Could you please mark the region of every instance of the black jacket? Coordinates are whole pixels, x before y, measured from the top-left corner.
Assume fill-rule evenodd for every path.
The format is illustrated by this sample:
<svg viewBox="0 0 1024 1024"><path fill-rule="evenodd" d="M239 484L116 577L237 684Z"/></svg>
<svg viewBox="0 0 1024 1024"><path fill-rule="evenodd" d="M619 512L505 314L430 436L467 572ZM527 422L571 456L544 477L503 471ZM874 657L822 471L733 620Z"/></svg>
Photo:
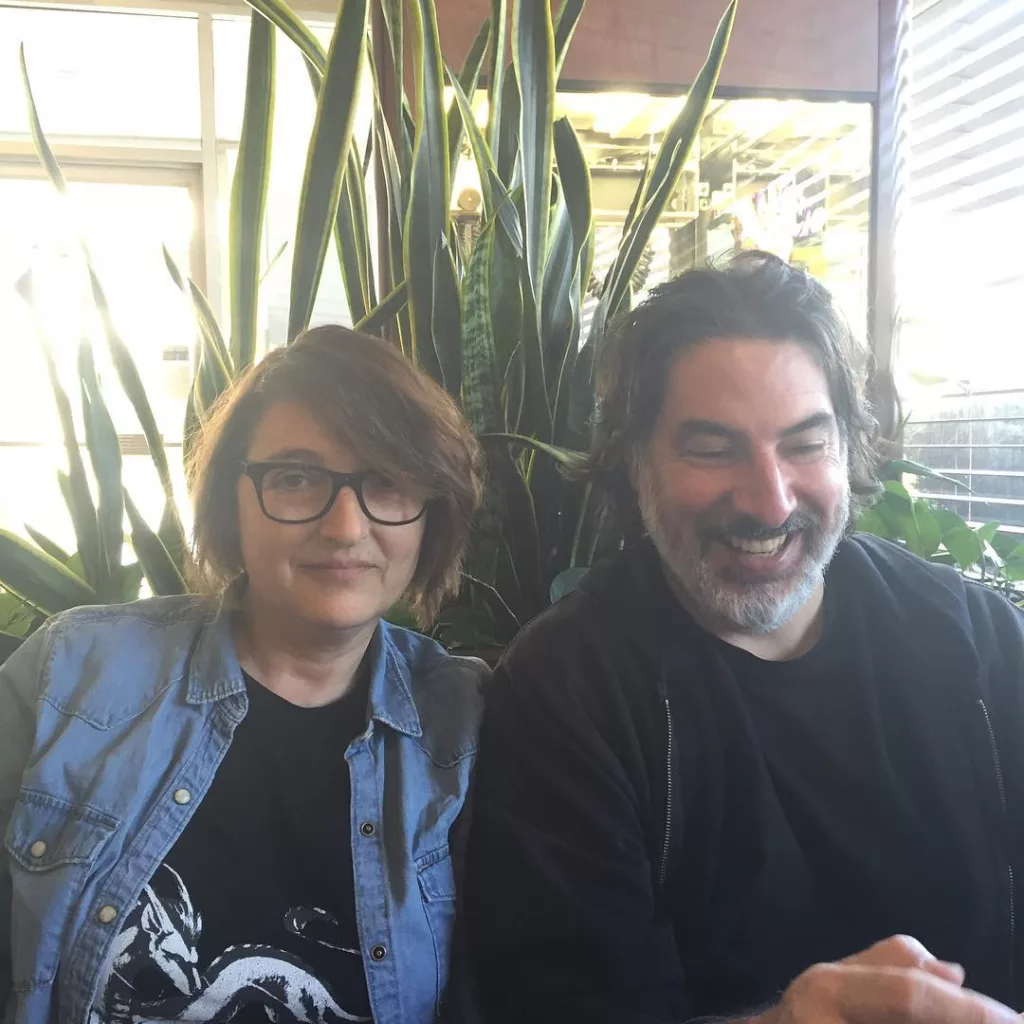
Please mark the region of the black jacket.
<svg viewBox="0 0 1024 1024"><path fill-rule="evenodd" d="M965 964L969 985L1020 1009L1024 1003L1024 948L1015 919L1014 876L1024 881L1024 638L1021 614L1001 597L872 537L844 540L825 583L854 599L861 645L880 693L878 735L864 736L865 757L876 757L906 797L906 813L929 838L914 885L925 895L908 905L885 863L867 862L871 821L850 823L837 793L835 816L814 826L853 836L825 873L805 858L805 838L783 811L718 645L677 605L649 542L627 551L525 629L506 654L492 681L481 739L463 905L469 961L487 1021L673 1022L698 1016L739 1014L768 1004L807 966L853 953L892 933L910 932L941 957ZM842 766L831 765L807 784L826 788Z"/></svg>

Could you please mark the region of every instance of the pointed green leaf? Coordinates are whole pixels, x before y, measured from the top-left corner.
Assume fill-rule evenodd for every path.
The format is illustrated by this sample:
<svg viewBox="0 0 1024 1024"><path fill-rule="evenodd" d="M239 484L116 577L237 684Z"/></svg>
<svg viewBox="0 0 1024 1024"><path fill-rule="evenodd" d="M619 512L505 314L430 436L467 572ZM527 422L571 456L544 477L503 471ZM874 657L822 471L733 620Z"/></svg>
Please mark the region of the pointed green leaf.
<svg viewBox="0 0 1024 1024"><path fill-rule="evenodd" d="M488 119L486 127L486 138L491 152L496 160L500 145L500 131L505 73L508 24L508 0L491 0L491 20L492 30L488 69Z"/></svg>
<svg viewBox="0 0 1024 1024"><path fill-rule="evenodd" d="M682 109L665 134L646 183L640 205L644 210L631 228L629 243L619 252L612 281L610 310L617 310L625 295L640 255L646 247L655 226L676 187L713 95L724 59L737 10L737 0L732 0L718 26L705 63L689 92Z"/></svg>
<svg viewBox="0 0 1024 1024"><path fill-rule="evenodd" d="M517 170L519 166L521 100L514 65L505 71L498 127L498 148L491 146L493 159L497 167L500 179L509 190L514 189Z"/></svg>
<svg viewBox="0 0 1024 1024"><path fill-rule="evenodd" d="M297 45L306 59L321 76L327 67L327 56L320 42L308 27L287 4L279 0L246 0L249 6L281 30L284 35Z"/></svg>
<svg viewBox="0 0 1024 1024"><path fill-rule="evenodd" d="M908 474L942 481L964 489L972 493L970 487L964 482L938 472L914 460L900 458L889 461L885 466L885 473Z"/></svg>
<svg viewBox="0 0 1024 1024"><path fill-rule="evenodd" d="M586 459L586 453L570 450L554 445L545 443L529 436L503 432L503 433L484 434L479 437L480 442L503 442L515 444L543 453L565 468L571 470L579 469Z"/></svg>
<svg viewBox="0 0 1024 1024"><path fill-rule="evenodd" d="M560 75L567 52L585 5L585 0L563 0L554 24L554 41L556 65L556 79Z"/></svg>
<svg viewBox="0 0 1024 1024"><path fill-rule="evenodd" d="M444 381L432 337L434 256L439 239L446 238L449 216L450 176L447 129L443 100L443 74L435 8L432 0L412 0L414 35L413 49L417 108L410 194L404 233L404 262L412 324L412 355L437 381Z"/></svg>
<svg viewBox="0 0 1024 1024"><path fill-rule="evenodd" d="M363 199L363 184L354 145L350 149L336 216L335 241L350 315L353 323L364 319L374 304L371 294L372 265L370 260L369 245Z"/></svg>
<svg viewBox="0 0 1024 1024"><path fill-rule="evenodd" d="M381 302L374 310L370 311L364 319L355 324L354 329L369 334L376 334L383 326L403 309L407 301L407 288L405 282L400 282Z"/></svg>
<svg viewBox="0 0 1024 1024"><path fill-rule="evenodd" d="M434 254L433 267L433 290L431 335L442 374L443 382L450 395L458 401L461 391L462 370L460 298L452 254L445 240L440 239Z"/></svg>
<svg viewBox="0 0 1024 1024"><path fill-rule="evenodd" d="M554 36L548 0L517 0L514 22L513 59L521 95L520 133L525 215L525 246L528 275L537 309L538 325L542 322L541 300L544 262L547 254L551 188L555 86Z"/></svg>
<svg viewBox="0 0 1024 1024"><path fill-rule="evenodd" d="M344 0L339 13L318 98L316 117L308 149L305 171L301 189L292 269L288 337L291 341L309 325L340 198L342 179L351 142L358 91L365 53L368 12L368 0Z"/></svg>
<svg viewBox="0 0 1024 1024"><path fill-rule="evenodd" d="M103 395L95 369L91 347L84 341L79 348L79 374L82 392L82 404L87 446L98 489L97 518L102 556L104 560L104 578L98 591L104 599L109 598L108 585L118 577L121 566L124 535L123 524L123 507L122 464L119 439Z"/></svg>
<svg viewBox="0 0 1024 1024"><path fill-rule="evenodd" d="M131 528L131 541L143 573L149 583L154 595L161 596L183 594L188 592L187 587L172 557L158 536L148 525L127 493L123 496Z"/></svg>
<svg viewBox="0 0 1024 1024"><path fill-rule="evenodd" d="M914 519L921 547L920 553L923 558L930 558L939 549L942 538L940 527L932 512L928 502L920 499L914 502L913 511Z"/></svg>
<svg viewBox="0 0 1024 1024"><path fill-rule="evenodd" d="M34 542L39 547L49 556L66 565L70 558L70 554L54 541L29 525L25 524L25 531Z"/></svg>
<svg viewBox="0 0 1024 1024"><path fill-rule="evenodd" d="M464 95L472 99L476 91L482 64L487 50L490 37L491 23L488 18L482 25L468 52L457 80ZM465 109L457 102L452 104L448 114L447 126L449 145L449 165L454 181L454 172L458 164L464 127L468 128L470 123L476 124L471 109L467 119Z"/></svg>
<svg viewBox="0 0 1024 1024"><path fill-rule="evenodd" d="M490 220L494 213L494 183L497 178L497 172L488 147L473 116L471 104L459 80L446 62L445 69L455 97L454 106L461 111L463 124L467 127L471 147L480 180L485 222ZM500 192L504 193L503 186Z"/></svg>
<svg viewBox="0 0 1024 1024"><path fill-rule="evenodd" d="M275 31L273 25L264 17L254 11L251 16L246 86L240 142L231 193L230 218L229 270L231 303L231 350L233 365L241 370L253 361L256 345L261 246L268 191L274 108L275 78Z"/></svg>
<svg viewBox="0 0 1024 1024"><path fill-rule="evenodd" d="M495 225L491 223L485 227L473 246L463 287L462 336L463 376L462 407L467 420L475 434L499 431L503 425L500 404L500 383L491 310L490 282L493 262Z"/></svg>
<svg viewBox="0 0 1024 1024"><path fill-rule="evenodd" d="M88 584L55 559L35 548L13 533L0 529L0 585L42 612L52 614L73 607L97 602L97 594Z"/></svg>
<svg viewBox="0 0 1024 1024"><path fill-rule="evenodd" d="M541 338L546 380L557 383L572 334L573 316L571 292L576 270L573 229L563 192L560 188L556 202L550 230L549 247L543 275L541 313Z"/></svg>
<svg viewBox="0 0 1024 1024"><path fill-rule="evenodd" d="M961 529L954 529L944 535L942 541L947 550L962 570L971 568L982 560L984 552L982 542L973 530L966 526Z"/></svg>
<svg viewBox="0 0 1024 1024"><path fill-rule="evenodd" d="M577 135L568 118L564 117L557 120L554 127L554 148L562 194L566 203L572 227L574 260L573 267L580 266L580 258L587 240L593 231L592 188L589 168Z"/></svg>
<svg viewBox="0 0 1024 1024"><path fill-rule="evenodd" d="M975 532L983 544L992 542L1002 525L997 522L989 522L978 528Z"/></svg>

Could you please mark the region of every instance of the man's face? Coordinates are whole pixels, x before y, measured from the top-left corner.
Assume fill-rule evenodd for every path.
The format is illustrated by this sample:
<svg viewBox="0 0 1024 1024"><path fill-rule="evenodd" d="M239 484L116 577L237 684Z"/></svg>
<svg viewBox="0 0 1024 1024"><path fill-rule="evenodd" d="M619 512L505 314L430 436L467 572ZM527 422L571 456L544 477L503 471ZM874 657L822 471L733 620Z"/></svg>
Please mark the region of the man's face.
<svg viewBox="0 0 1024 1024"><path fill-rule="evenodd" d="M649 443L639 455L632 477L644 523L672 577L693 609L706 623L752 635L765 635L783 626L817 589L848 523L850 498L847 451L840 437L825 377L812 356L798 343L718 338L678 355L670 365L664 400Z"/></svg>

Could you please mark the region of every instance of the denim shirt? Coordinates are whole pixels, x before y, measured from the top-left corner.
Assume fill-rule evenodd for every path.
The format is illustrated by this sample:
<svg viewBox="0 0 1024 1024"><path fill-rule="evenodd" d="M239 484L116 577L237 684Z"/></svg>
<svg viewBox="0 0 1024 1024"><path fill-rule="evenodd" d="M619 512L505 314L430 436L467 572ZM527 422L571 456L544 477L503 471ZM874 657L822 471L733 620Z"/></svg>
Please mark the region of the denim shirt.
<svg viewBox="0 0 1024 1024"><path fill-rule="evenodd" d="M0 1009L7 1024L86 1023L106 959L124 918L183 830L205 794L249 705L231 635L229 614L201 597L171 597L141 601L125 606L74 610L52 619L0 667L0 955ZM475 753L486 666L476 660L453 657L425 638L382 622L372 639L368 727L346 750L351 782L351 836L357 924L373 1017L378 1024L415 1024L435 1019L447 979L456 887L448 838L465 800Z"/></svg>

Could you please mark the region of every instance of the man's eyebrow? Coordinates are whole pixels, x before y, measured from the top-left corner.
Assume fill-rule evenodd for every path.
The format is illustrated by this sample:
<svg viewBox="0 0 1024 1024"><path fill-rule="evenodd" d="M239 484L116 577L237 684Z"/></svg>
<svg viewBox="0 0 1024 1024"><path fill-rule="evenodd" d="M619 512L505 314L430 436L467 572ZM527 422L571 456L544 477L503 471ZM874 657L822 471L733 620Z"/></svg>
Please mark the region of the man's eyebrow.
<svg viewBox="0 0 1024 1024"><path fill-rule="evenodd" d="M726 440L736 441L744 439L742 432L715 421L700 419L686 419L679 424L676 430L676 436L677 442L684 442L695 437L714 437Z"/></svg>
<svg viewBox="0 0 1024 1024"><path fill-rule="evenodd" d="M835 416L829 412L822 411L812 415L782 431L780 437L787 438L807 432L818 428L835 426Z"/></svg>

